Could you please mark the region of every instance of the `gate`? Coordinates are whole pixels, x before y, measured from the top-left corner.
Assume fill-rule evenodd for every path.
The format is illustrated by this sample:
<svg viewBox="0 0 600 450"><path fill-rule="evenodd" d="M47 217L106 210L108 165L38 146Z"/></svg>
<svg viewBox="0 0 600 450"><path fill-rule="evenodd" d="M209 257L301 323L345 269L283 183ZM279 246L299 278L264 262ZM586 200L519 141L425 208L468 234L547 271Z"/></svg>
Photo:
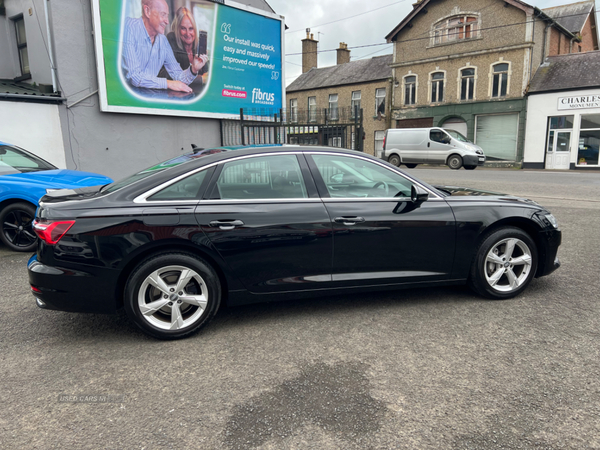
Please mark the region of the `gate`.
<svg viewBox="0 0 600 450"><path fill-rule="evenodd" d="M327 146L363 151L363 143L364 135L362 109L348 108L300 110L287 111L282 109L276 111L263 109L240 109L240 121L222 120L221 130L223 145L293 144Z"/></svg>

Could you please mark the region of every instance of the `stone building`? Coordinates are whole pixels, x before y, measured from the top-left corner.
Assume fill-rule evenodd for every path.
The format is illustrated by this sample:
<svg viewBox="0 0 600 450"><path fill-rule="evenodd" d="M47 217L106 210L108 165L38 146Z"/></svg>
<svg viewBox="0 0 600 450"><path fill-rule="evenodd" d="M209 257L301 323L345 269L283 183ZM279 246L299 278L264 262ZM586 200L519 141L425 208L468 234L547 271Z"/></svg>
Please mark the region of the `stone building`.
<svg viewBox="0 0 600 450"><path fill-rule="evenodd" d="M392 64L393 89L391 111L392 127L418 127L441 126L457 130L484 149L489 162L520 165L523 160L526 112L525 92L537 69L549 55L598 49L598 44L593 1L583 2L570 10L564 7L541 10L518 0L500 0L483 3L478 0L421 0L413 5L413 9L385 38L394 44L394 58Z"/></svg>
<svg viewBox="0 0 600 450"><path fill-rule="evenodd" d="M357 120L357 111L363 110L362 119L363 151L373 155L382 149L384 132L390 126L389 105L392 71L389 65L392 61L392 55L388 55L355 61L350 61L350 52L344 42L337 50L337 64L331 67L317 68L317 41L309 33L303 41L303 74L286 88L288 118L299 123L314 123L315 127L310 127L306 133L289 134L288 141L294 143L336 146L348 148L359 149L354 131L346 132L346 126L335 127L335 123L348 124ZM320 126L327 123L327 127Z"/></svg>

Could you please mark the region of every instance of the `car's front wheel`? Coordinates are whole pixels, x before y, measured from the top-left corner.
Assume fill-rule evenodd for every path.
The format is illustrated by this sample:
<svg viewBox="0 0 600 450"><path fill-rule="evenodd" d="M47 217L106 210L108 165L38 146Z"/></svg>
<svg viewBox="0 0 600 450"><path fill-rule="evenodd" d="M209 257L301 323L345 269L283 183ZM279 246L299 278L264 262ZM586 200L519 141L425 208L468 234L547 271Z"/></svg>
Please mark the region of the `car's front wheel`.
<svg viewBox="0 0 600 450"><path fill-rule="evenodd" d="M538 262L538 256L536 244L527 233L520 229L512 227L504 227L492 232L485 237L479 246L472 264L469 281L470 287L478 293L488 298L501 300L514 297L522 292L534 277Z"/></svg>
<svg viewBox="0 0 600 450"><path fill-rule="evenodd" d="M1 227L0 240L10 249L14 251L26 252L30 252L35 250L37 243L37 237L32 228L32 223L35 216L35 207L29 203L20 202L8 205L0 211L0 221Z"/></svg>
<svg viewBox="0 0 600 450"><path fill-rule="evenodd" d="M196 332L210 321L218 309L221 297L221 288L217 275L210 265L203 260L187 253L164 253L145 260L133 271L126 285L124 306L128 315L145 333L160 339L177 339L186 337Z"/></svg>
<svg viewBox="0 0 600 450"><path fill-rule="evenodd" d="M447 161L447 165L452 169L457 170L461 168L463 164L463 161L460 155L451 155L448 159Z"/></svg>

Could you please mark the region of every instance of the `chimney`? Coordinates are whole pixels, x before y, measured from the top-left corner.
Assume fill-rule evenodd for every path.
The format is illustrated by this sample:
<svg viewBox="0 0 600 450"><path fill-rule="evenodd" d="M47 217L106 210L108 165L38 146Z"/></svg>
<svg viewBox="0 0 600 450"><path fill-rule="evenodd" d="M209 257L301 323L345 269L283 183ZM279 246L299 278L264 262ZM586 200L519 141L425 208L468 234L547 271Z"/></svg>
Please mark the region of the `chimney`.
<svg viewBox="0 0 600 450"><path fill-rule="evenodd" d="M337 50L337 65L342 64L350 62L350 50L348 50L347 45L346 43L341 42L338 49Z"/></svg>
<svg viewBox="0 0 600 450"><path fill-rule="evenodd" d="M310 33L310 29L307 29L307 34L306 38L302 40L302 73L307 73L312 67L317 68L317 45L318 41L314 40L314 35Z"/></svg>

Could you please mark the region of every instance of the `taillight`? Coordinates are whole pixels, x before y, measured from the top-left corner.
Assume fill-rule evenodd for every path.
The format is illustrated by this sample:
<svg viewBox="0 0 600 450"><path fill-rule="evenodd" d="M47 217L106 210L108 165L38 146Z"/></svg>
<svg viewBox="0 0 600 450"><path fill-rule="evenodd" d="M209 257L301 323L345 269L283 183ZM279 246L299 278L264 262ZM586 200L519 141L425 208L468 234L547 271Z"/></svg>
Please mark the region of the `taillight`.
<svg viewBox="0 0 600 450"><path fill-rule="evenodd" d="M385 149L386 138L387 136L387 131L384 135L383 142L383 149Z"/></svg>
<svg viewBox="0 0 600 450"><path fill-rule="evenodd" d="M74 219L73 221L52 221L42 222L34 221L32 226L38 237L48 244L54 245L60 241L60 240L75 223Z"/></svg>

